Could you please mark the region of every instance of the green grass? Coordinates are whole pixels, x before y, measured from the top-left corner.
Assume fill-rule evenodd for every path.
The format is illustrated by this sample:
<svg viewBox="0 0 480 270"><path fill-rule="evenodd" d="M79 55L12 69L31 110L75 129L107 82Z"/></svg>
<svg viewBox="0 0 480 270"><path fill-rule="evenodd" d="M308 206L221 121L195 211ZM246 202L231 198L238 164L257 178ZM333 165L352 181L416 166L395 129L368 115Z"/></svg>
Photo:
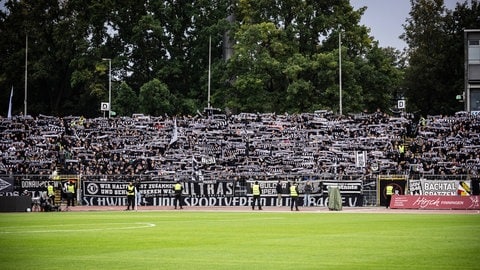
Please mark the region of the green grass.
<svg viewBox="0 0 480 270"><path fill-rule="evenodd" d="M478 269L480 265L480 214L375 214L335 212L312 213L292 212L220 212L178 211L151 211L147 212L76 212L32 213L0 213L0 269L188 269L437 269Z"/></svg>

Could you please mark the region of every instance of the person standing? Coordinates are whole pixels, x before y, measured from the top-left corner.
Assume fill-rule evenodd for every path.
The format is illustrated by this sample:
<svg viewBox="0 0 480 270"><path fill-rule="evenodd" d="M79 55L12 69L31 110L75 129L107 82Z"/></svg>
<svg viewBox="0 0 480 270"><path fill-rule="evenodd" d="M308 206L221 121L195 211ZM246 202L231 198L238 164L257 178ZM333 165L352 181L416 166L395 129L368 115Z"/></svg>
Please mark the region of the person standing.
<svg viewBox="0 0 480 270"><path fill-rule="evenodd" d="M290 189L291 205L291 211L293 211L294 205L297 212L298 210L299 212L298 205L298 194L299 194L298 190L298 186L296 182L294 182L294 183L290 185Z"/></svg>
<svg viewBox="0 0 480 270"><path fill-rule="evenodd" d="M53 182L49 182L47 186L47 194L48 200L51 205L55 205L55 191L54 187Z"/></svg>
<svg viewBox="0 0 480 270"><path fill-rule="evenodd" d="M281 207L282 205L282 198L283 188L280 180L279 179L276 185L277 199L277 206Z"/></svg>
<svg viewBox="0 0 480 270"><path fill-rule="evenodd" d="M261 201L260 203L261 188L258 182L259 181L255 181L254 185L252 187L253 200L252 201L252 210L256 209L255 208L255 205L258 204L258 209L261 210L262 210Z"/></svg>
<svg viewBox="0 0 480 270"><path fill-rule="evenodd" d="M75 188L74 181L70 180L67 185L66 190L67 208L68 209L71 205L73 208L74 204L75 192Z"/></svg>
<svg viewBox="0 0 480 270"><path fill-rule="evenodd" d="M313 189L310 181L307 181L304 188L304 199L303 206L305 207L309 207L310 205L310 194L311 194Z"/></svg>
<svg viewBox="0 0 480 270"><path fill-rule="evenodd" d="M135 187L132 182L129 182L129 183L126 189L127 193L127 211L130 210L130 206L131 206L133 211L135 208L134 204L135 198Z"/></svg>
<svg viewBox="0 0 480 270"><path fill-rule="evenodd" d="M140 181L136 180L138 181L135 181L135 193L136 197L135 199L136 203L135 201L137 207L141 205L141 199L140 184L141 186Z"/></svg>
<svg viewBox="0 0 480 270"><path fill-rule="evenodd" d="M178 205L180 209L183 209L182 197L183 187L180 183L180 182L177 181L173 188L174 192L174 206L176 210Z"/></svg>
<svg viewBox="0 0 480 270"><path fill-rule="evenodd" d="M386 186L386 208L389 208L391 200L392 194L393 196L393 185L390 184Z"/></svg>

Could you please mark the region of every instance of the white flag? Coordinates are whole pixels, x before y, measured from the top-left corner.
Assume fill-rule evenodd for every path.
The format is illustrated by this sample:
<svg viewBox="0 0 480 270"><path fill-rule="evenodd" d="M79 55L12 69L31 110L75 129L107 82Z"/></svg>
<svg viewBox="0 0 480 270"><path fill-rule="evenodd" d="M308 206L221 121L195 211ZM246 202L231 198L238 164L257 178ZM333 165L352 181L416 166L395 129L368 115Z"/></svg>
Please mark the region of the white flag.
<svg viewBox="0 0 480 270"><path fill-rule="evenodd" d="M356 167L366 167L366 151L360 152L355 151L356 165Z"/></svg>
<svg viewBox="0 0 480 270"><path fill-rule="evenodd" d="M176 117L174 120L173 134L171 139L169 143L170 146L172 144L178 140L178 135L177 126Z"/></svg>
<svg viewBox="0 0 480 270"><path fill-rule="evenodd" d="M7 117L9 119L11 119L12 115L11 116L12 106L13 91L13 87L12 85L11 92L11 93L9 101L9 105Z"/></svg>

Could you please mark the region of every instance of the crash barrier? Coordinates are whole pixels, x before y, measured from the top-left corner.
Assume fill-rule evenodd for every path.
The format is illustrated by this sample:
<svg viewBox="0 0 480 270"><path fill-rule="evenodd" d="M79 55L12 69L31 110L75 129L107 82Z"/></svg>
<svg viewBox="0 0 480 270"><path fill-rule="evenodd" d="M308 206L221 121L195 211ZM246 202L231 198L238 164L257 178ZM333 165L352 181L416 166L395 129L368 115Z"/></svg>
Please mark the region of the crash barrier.
<svg viewBox="0 0 480 270"><path fill-rule="evenodd" d="M478 179L462 176L456 178L462 180L443 179L439 176L437 180L427 179L409 179L407 175L379 175L371 178L338 180L311 180L313 177L287 178L272 180L258 180L262 190L261 203L265 206L290 206L290 198L288 185L296 181L299 185L299 205L304 205L304 187L307 181L311 182L313 189L306 205L311 206L328 207L329 195L329 187L337 187L340 194L342 207L384 206L386 201L385 188L388 184L394 184L394 193L398 195L418 195L463 196L474 195L478 190ZM0 197L21 196L26 189L33 197L38 197L41 192L45 192L48 184L54 182L58 203L62 203L62 191L66 183L72 181L76 184L76 204L91 206L119 206L127 204L126 189L128 182L139 182L138 189L141 195L141 204L153 206L168 206L173 205L173 187L176 182L174 179L166 181L143 175L125 176L98 176L60 175L53 179L50 175L5 175L0 177ZM249 206L251 202L251 185L255 180L251 178L245 179L239 178L235 180L201 181L189 181L181 182L184 188L183 193L183 203L188 206ZM279 180L282 186L281 200L277 202L277 196L276 185Z"/></svg>
<svg viewBox="0 0 480 270"><path fill-rule="evenodd" d="M246 180L248 181L222 181L200 182L183 182L183 198L185 206L247 206L251 205L252 197L252 192L251 187L254 181ZM99 180L82 180L83 192L83 198L82 203L85 205L98 205L103 206L122 205L126 205L126 182L111 181L107 182ZM354 207L358 207L362 206L362 181L310 181L313 189L306 205L313 206L326 206L328 202L328 190L329 186L336 186L342 194L342 202L347 206ZM177 183L173 181L167 182L146 181L141 182L139 186L139 191L142 197L141 202L142 205L162 206L168 206L173 205L173 186ZM293 182L281 181L282 188L281 201L277 200L278 196L276 189L277 181L259 181L262 194L260 201L263 206L286 206L290 205L289 185ZM304 200L303 191L306 181L299 181L298 188L300 192L299 205L304 205Z"/></svg>
<svg viewBox="0 0 480 270"><path fill-rule="evenodd" d="M81 202L80 176L76 175L0 175L0 199L2 199L0 206L1 210L5 212L24 211L60 211L59 207L62 203L65 196L65 189L68 182L73 183L76 191L74 200L77 205ZM55 188L55 201L51 204L46 205L44 203L47 199L47 187L51 182ZM12 201L15 205L15 207L11 207ZM48 205L48 209L44 207Z"/></svg>
<svg viewBox="0 0 480 270"><path fill-rule="evenodd" d="M32 198L29 196L0 196L0 212L21 212L28 211L28 209L32 210Z"/></svg>
<svg viewBox="0 0 480 270"><path fill-rule="evenodd" d="M393 195L390 205L390 208L395 209L414 209L437 210L445 210L449 209L458 210L480 210L480 196L476 195L470 196L451 196L429 195Z"/></svg>
<svg viewBox="0 0 480 270"><path fill-rule="evenodd" d="M413 209L466 209L479 209L479 179L476 177L460 177L456 179L452 177L444 178L442 175L435 178L408 179L400 176L380 176L378 185L379 205L386 206L386 187L389 185L393 186L393 195L389 206L390 208Z"/></svg>

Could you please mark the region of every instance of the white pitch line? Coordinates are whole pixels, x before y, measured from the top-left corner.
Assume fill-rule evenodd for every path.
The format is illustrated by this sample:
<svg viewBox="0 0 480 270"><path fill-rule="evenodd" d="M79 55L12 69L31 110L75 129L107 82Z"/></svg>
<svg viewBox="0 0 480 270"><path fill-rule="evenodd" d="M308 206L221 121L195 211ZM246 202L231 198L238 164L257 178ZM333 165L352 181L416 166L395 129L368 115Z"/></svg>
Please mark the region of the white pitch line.
<svg viewBox="0 0 480 270"><path fill-rule="evenodd" d="M69 232L78 232L99 231L122 230L145 228L155 227L157 225L153 223L106 223L112 225L125 225L132 224L133 226L118 227L106 228L100 228L78 229L54 229L36 230L32 230L31 227L19 227L24 230L12 231L0 231L0 233L6 234L15 233L46 233ZM71 226L69 225L52 225L49 227L56 226ZM73 226L81 226L83 225L76 224ZM82 224L90 226L93 224ZM101 225L106 225L104 223ZM18 226L14 228L19 228Z"/></svg>

